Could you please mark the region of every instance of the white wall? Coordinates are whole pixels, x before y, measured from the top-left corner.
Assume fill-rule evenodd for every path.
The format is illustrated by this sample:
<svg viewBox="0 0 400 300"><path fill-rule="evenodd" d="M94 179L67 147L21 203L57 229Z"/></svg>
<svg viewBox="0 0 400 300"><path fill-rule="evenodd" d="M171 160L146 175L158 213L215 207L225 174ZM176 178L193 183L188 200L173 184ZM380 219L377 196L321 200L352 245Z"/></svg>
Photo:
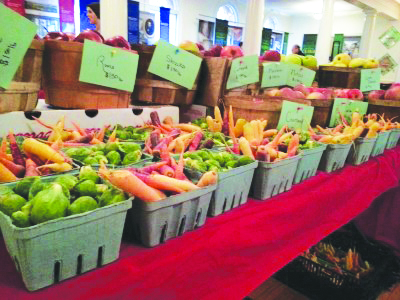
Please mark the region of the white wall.
<svg viewBox="0 0 400 300"><path fill-rule="evenodd" d="M279 32L290 32L291 28L292 21L292 17L291 16L278 13L271 12L267 10L265 11L264 25L267 20L267 19L271 17L276 18L277 22L277 26L276 26L275 30Z"/></svg>

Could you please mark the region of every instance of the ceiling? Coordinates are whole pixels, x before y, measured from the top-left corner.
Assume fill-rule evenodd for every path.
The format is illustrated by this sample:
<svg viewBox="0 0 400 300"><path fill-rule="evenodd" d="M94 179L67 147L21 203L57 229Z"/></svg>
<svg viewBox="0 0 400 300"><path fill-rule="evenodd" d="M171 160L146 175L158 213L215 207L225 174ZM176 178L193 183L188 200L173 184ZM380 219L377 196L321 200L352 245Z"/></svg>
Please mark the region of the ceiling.
<svg viewBox="0 0 400 300"><path fill-rule="evenodd" d="M271 10L274 12L289 15L303 15L307 14L310 15L321 14L323 6L323 0L265 0L265 6L267 10ZM334 6L335 15L348 15L352 14L361 13L362 11L361 9L349 3L342 0L336 0Z"/></svg>

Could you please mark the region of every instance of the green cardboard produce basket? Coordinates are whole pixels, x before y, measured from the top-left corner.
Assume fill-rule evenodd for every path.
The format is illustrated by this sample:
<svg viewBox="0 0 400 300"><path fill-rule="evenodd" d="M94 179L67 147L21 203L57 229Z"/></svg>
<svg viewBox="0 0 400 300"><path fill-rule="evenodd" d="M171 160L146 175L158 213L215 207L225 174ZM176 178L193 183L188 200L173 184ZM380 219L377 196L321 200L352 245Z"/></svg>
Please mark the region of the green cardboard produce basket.
<svg viewBox="0 0 400 300"><path fill-rule="evenodd" d="M369 160L372 150L376 142L377 138L358 138L356 139L355 139L354 143L350 150L349 154L347 158L347 162L353 165L359 165Z"/></svg>
<svg viewBox="0 0 400 300"><path fill-rule="evenodd" d="M126 201L99 208L89 212L49 221L33 226L25 228L19 228L13 225L10 217L0 212L0 225L7 249L16 266L16 268L21 274L26 287L30 291L37 290L113 262L119 257L119 252L126 215L128 210L132 205L132 198ZM44 179L51 182L57 177L53 176ZM15 187L13 183L7 186Z"/></svg>
<svg viewBox="0 0 400 300"><path fill-rule="evenodd" d="M297 169L298 164L302 154L299 155L276 162L277 163L260 162L255 172L251 189L251 193L252 197L260 200L264 200L276 195L282 193L291 189L295 173Z"/></svg>
<svg viewBox="0 0 400 300"><path fill-rule="evenodd" d="M383 154L384 151L390 134L390 131L384 131L386 132L382 132L378 133L378 136L371 153L371 156L374 157L378 155Z"/></svg>
<svg viewBox="0 0 400 300"><path fill-rule="evenodd" d="M217 185L211 186L169 197L161 201L155 202L145 202L139 199L135 199L132 204L132 209L128 211L128 215L126 229L129 235L133 234L133 237L147 247L153 247L165 242L169 239L182 235L186 232L197 228L204 225L213 191L216 189Z"/></svg>
<svg viewBox="0 0 400 300"><path fill-rule="evenodd" d="M320 143L319 147L312 149L304 150L302 155L299 161L296 172L294 178L293 184L299 183L315 175L317 171L319 163L324 152L327 146L328 145Z"/></svg>
<svg viewBox="0 0 400 300"><path fill-rule="evenodd" d="M328 144L327 147L322 156L318 169L322 171L328 172L332 172L339 169L343 167L349 153L352 144Z"/></svg>
<svg viewBox="0 0 400 300"><path fill-rule="evenodd" d="M255 169L258 167L258 161L254 161L253 163L236 168L233 169L226 172L222 172L218 173L218 185L213 194L208 213L209 216L217 216L234 208L247 202L249 192Z"/></svg>
<svg viewBox="0 0 400 300"><path fill-rule="evenodd" d="M391 130L390 129L390 134L386 145L386 149L390 149L394 148L397 144L399 140L400 136L400 129L396 128Z"/></svg>

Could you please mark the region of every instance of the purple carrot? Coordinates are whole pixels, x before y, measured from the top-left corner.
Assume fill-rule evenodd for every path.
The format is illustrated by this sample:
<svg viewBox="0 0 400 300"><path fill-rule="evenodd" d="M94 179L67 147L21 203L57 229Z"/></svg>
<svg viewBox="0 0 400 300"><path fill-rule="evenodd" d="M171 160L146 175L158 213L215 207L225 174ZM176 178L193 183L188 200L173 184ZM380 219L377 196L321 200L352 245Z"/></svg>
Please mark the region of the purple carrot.
<svg viewBox="0 0 400 300"><path fill-rule="evenodd" d="M270 161L270 157L268 152L265 150L260 150L256 152L256 154L255 159L259 161L268 162Z"/></svg>
<svg viewBox="0 0 400 300"><path fill-rule="evenodd" d="M10 131L8 136L9 138L10 144L10 148L13 159L13 162L18 165L21 165L25 167L25 160L16 142L15 137L12 131Z"/></svg>
<svg viewBox="0 0 400 300"><path fill-rule="evenodd" d="M164 145L168 146L171 141L180 135L181 130L179 129L173 129L167 136L160 140L160 141L153 149L153 151L160 151L163 146Z"/></svg>
<svg viewBox="0 0 400 300"><path fill-rule="evenodd" d="M175 174L174 168L173 170L170 166L167 165L163 165L165 166L160 167L160 174L170 177L174 178Z"/></svg>
<svg viewBox="0 0 400 300"><path fill-rule="evenodd" d="M161 126L161 124L158 113L156 112L158 111L154 111L150 113L150 117L153 125L159 127L157 126Z"/></svg>
<svg viewBox="0 0 400 300"><path fill-rule="evenodd" d="M153 164L152 164L148 166L138 169L139 170L142 172L149 173L151 174L153 171L157 171L163 166L167 164L167 162L158 162Z"/></svg>
<svg viewBox="0 0 400 300"><path fill-rule="evenodd" d="M314 141L319 141L321 138L325 136L326 135L311 135L311 139L316 140Z"/></svg>
<svg viewBox="0 0 400 300"><path fill-rule="evenodd" d="M189 147L189 151L196 151L199 147L201 141L203 137L203 132L199 131L197 131Z"/></svg>
<svg viewBox="0 0 400 300"><path fill-rule="evenodd" d="M264 138L262 142L261 141L261 145L267 145L269 143L269 139L268 138Z"/></svg>
<svg viewBox="0 0 400 300"><path fill-rule="evenodd" d="M84 136L82 136L74 140L69 141L69 143L80 143L87 144L92 140L94 136L93 133L90 133Z"/></svg>
<svg viewBox="0 0 400 300"><path fill-rule="evenodd" d="M212 149L212 148L214 145L214 141L211 139L207 139L209 140L204 141L199 148L200 149L204 149L204 148L208 149Z"/></svg>
<svg viewBox="0 0 400 300"><path fill-rule="evenodd" d="M159 144L160 140L160 131L158 130L154 130L150 135L150 139L151 147L154 148Z"/></svg>
<svg viewBox="0 0 400 300"><path fill-rule="evenodd" d="M44 165L45 164L44 161L43 161L37 156L33 154L27 152L26 155L29 159L30 159L38 166Z"/></svg>
<svg viewBox="0 0 400 300"><path fill-rule="evenodd" d="M222 128L221 132L226 136L229 136L229 119L228 112L229 111L225 110L224 117L223 121Z"/></svg>

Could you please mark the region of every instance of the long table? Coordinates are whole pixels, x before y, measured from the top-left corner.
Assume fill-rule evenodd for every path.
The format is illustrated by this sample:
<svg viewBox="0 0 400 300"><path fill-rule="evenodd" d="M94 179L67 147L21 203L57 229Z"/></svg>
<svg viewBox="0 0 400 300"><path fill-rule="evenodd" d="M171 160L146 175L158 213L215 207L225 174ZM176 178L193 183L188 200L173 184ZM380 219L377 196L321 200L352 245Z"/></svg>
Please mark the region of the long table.
<svg viewBox="0 0 400 300"><path fill-rule="evenodd" d="M122 242L119 261L58 284L33 293L27 292L5 248L4 241L0 241L0 298L5 299L163 299L242 299L269 277L305 250L361 213L383 192L398 186L400 175L400 146L359 166L346 165L342 170L329 174L320 172L314 177L295 186L289 191L266 201L258 201L251 199L244 205L218 217L207 219L205 226L152 249L126 242Z"/></svg>

